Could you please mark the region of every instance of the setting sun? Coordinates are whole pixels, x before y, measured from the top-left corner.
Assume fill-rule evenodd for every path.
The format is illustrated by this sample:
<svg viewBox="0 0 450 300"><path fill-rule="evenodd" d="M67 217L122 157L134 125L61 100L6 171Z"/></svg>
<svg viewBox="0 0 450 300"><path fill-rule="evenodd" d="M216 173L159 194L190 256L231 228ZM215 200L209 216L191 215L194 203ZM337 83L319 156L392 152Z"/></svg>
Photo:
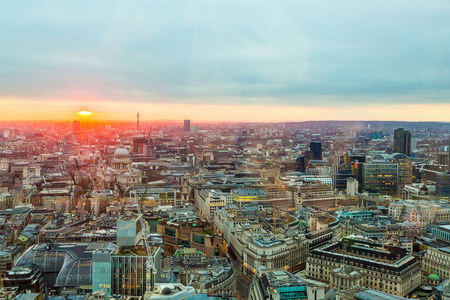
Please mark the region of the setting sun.
<svg viewBox="0 0 450 300"><path fill-rule="evenodd" d="M92 112L88 111L82 111L78 112L79 115L84 116L88 116L92 115Z"/></svg>

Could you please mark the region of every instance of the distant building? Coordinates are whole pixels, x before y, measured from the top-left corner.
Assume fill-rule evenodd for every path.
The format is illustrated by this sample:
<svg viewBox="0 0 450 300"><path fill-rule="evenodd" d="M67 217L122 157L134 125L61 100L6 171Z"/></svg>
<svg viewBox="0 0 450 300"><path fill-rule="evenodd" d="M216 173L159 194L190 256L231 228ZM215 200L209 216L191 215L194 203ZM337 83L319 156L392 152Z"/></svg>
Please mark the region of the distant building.
<svg viewBox="0 0 450 300"><path fill-rule="evenodd" d="M207 219L211 220L219 209L226 207L228 205L233 204L233 197L228 193L223 192L219 190L207 189L203 189L198 192L198 197L196 197L196 203L200 211Z"/></svg>
<svg viewBox="0 0 450 300"><path fill-rule="evenodd" d="M74 120L72 124L72 131L75 133L79 133L80 131L80 122L75 120Z"/></svg>
<svg viewBox="0 0 450 300"><path fill-rule="evenodd" d="M389 213L395 220L400 221L404 221L413 222L422 226L435 222L446 222L450 221L450 205L446 202L435 201L429 200L405 200L403 201L395 201L390 203L389 208Z"/></svg>
<svg viewBox="0 0 450 300"><path fill-rule="evenodd" d="M450 172L446 173L441 173L436 175L436 196L439 197L450 197Z"/></svg>
<svg viewBox="0 0 450 300"><path fill-rule="evenodd" d="M190 124L190 120L184 120L184 132L190 132L190 128L191 126Z"/></svg>
<svg viewBox="0 0 450 300"><path fill-rule="evenodd" d="M136 154L152 155L151 154L150 152L149 139L140 135L141 136L137 136L133 137L133 152Z"/></svg>
<svg viewBox="0 0 450 300"><path fill-rule="evenodd" d="M198 125L191 125L190 128L190 133L198 133Z"/></svg>
<svg viewBox="0 0 450 300"><path fill-rule="evenodd" d="M305 172L306 168L306 160L305 155L301 155L297 157L295 164L295 171L301 172Z"/></svg>
<svg viewBox="0 0 450 300"><path fill-rule="evenodd" d="M349 177L348 179L347 177L347 190L346 188L347 195L351 196L355 196L358 192L358 181L354 178L353 177Z"/></svg>
<svg viewBox="0 0 450 300"><path fill-rule="evenodd" d="M321 142L311 142L310 145L310 159L313 160L322 160L322 146Z"/></svg>
<svg viewBox="0 0 450 300"><path fill-rule="evenodd" d="M234 204L239 208L242 208L245 203L256 202L269 202L270 204L270 199L269 195L266 191L262 189L246 188L239 188L231 191L231 195L233 199Z"/></svg>
<svg viewBox="0 0 450 300"><path fill-rule="evenodd" d="M412 155L411 154L411 134L409 131L402 129L404 128L399 128L394 131L394 152L398 153L402 153L408 156Z"/></svg>
<svg viewBox="0 0 450 300"><path fill-rule="evenodd" d="M394 153L391 155L384 153L380 154L377 154L372 157L372 160L377 160L395 163L397 163L398 167L398 172L397 179L398 177L397 192L400 194L405 186L412 183L412 162L410 158L406 155L402 153Z"/></svg>
<svg viewBox="0 0 450 300"><path fill-rule="evenodd" d="M370 162L363 164L363 189L370 192L376 192L382 194L396 194L398 191L398 164L394 162L385 161L379 160L374 160Z"/></svg>
<svg viewBox="0 0 450 300"><path fill-rule="evenodd" d="M220 252L219 246L221 241L220 237L215 237L211 225L205 221L195 218L189 218L183 219L182 217L166 222L165 220L157 224L157 232L163 234L164 240L164 255L173 255L180 246L187 248L194 248L210 256L218 256Z"/></svg>

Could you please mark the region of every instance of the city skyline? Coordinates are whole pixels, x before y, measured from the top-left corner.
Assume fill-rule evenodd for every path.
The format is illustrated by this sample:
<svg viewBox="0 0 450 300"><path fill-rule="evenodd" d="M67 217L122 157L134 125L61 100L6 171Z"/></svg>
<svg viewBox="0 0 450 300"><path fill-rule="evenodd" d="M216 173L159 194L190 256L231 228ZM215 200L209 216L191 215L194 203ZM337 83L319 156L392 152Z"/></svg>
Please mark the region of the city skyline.
<svg viewBox="0 0 450 300"><path fill-rule="evenodd" d="M448 61L450 22L447 18L450 8L447 2L424 3L400 1L393 3L385 1L362 5L355 1L340 3L329 1L318 3L269 2L247 3L230 2L224 3L181 2L171 4L160 2L135 4L127 2L97 2L94 6L87 2L45 1L38 4L22 4L16 1L6 1L0 15L0 38L6 42L0 50L0 61L3 70L0 82L0 104L3 110L2 120L73 120L79 110L93 111L89 118L95 120L133 120L137 110L142 114L142 121L148 120L253 121L362 120L448 121L450 75Z"/></svg>

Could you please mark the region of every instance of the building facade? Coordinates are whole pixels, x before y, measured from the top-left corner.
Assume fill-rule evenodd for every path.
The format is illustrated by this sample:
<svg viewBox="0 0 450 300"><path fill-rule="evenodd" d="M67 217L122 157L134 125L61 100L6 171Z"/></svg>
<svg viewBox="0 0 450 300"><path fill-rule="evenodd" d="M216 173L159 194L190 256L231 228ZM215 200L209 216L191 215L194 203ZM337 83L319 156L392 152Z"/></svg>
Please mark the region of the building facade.
<svg viewBox="0 0 450 300"><path fill-rule="evenodd" d="M330 284L330 279L337 268L348 266L363 276L358 280L361 280L363 286L379 290L393 295L404 296L408 294L421 285L421 271L419 261L415 258L407 253L406 249L398 247L386 247L383 249L382 245L373 243L365 240L344 238L340 241L325 245L311 251L307 261L306 271L309 278Z"/></svg>

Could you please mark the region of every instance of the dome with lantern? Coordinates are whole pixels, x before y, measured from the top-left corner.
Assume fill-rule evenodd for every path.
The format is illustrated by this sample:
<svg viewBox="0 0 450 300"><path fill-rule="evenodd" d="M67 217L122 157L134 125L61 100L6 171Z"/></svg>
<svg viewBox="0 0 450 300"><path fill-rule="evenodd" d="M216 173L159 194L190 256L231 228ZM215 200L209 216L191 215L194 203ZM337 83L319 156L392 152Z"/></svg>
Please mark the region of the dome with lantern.
<svg viewBox="0 0 450 300"><path fill-rule="evenodd" d="M121 147L117 149L116 149L114 153L114 157L126 157L130 156L129 152L126 148L122 147Z"/></svg>

